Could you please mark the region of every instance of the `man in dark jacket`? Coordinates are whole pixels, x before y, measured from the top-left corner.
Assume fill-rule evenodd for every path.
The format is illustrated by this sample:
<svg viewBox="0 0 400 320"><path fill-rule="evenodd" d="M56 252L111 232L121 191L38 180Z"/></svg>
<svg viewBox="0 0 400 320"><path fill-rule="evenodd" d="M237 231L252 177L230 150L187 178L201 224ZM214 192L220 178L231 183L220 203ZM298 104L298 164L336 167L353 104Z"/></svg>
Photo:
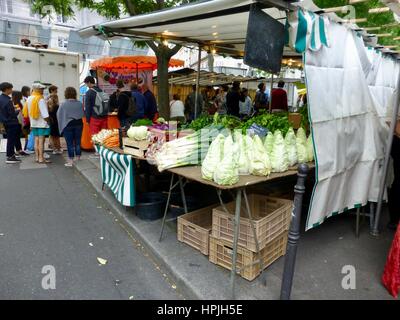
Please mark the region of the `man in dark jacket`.
<svg viewBox="0 0 400 320"><path fill-rule="evenodd" d="M6 131L7 136L7 140L6 163L12 164L21 162L16 156L15 149L17 149L19 155L27 155L22 149L20 137L21 128L17 117L18 113L15 108L10 97L12 93L13 85L10 83L5 82L0 84L0 90L2 93L0 96L0 122L2 122Z"/></svg>
<svg viewBox="0 0 400 320"><path fill-rule="evenodd" d="M121 127L126 127L130 125L129 120L130 116L128 114L129 104L129 100L132 99L131 92L123 89L125 86L122 80L118 80L117 85L116 102L118 114L118 118L120 122Z"/></svg>
<svg viewBox="0 0 400 320"><path fill-rule="evenodd" d="M145 82L142 86L142 92L147 102L147 107L145 111L145 115L148 119L153 120L157 112L158 112L157 103L156 99L154 95L149 89L147 84Z"/></svg>
<svg viewBox="0 0 400 320"><path fill-rule="evenodd" d="M94 77L90 76L85 78L84 82L89 89L86 93L84 103L85 110L86 120L89 125L91 136L95 135L103 129L107 129L107 116L96 116L93 111L96 102L96 98L97 92L102 92L102 90L96 85Z"/></svg>
<svg viewBox="0 0 400 320"><path fill-rule="evenodd" d="M226 100L227 110L228 115L231 115L239 117L239 101L241 100L240 91L240 83L238 82L234 82L232 87L227 94Z"/></svg>
<svg viewBox="0 0 400 320"><path fill-rule="evenodd" d="M139 86L135 83L131 84L132 96L135 100L136 108L136 114L130 118L132 121L136 121L139 119L143 119L145 115L145 111L147 108L147 101L143 94L139 91Z"/></svg>

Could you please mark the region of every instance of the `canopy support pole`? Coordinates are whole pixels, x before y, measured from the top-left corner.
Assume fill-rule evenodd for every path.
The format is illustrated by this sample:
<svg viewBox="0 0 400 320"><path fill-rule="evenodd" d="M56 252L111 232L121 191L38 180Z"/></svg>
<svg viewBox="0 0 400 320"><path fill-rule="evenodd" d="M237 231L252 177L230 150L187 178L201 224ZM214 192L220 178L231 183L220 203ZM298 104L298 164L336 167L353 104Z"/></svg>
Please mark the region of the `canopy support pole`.
<svg viewBox="0 0 400 320"><path fill-rule="evenodd" d="M201 59L201 46L199 43L198 48L198 59L197 68L196 81L196 85L195 104L195 110L194 119L198 118L197 117L197 114L200 107L198 102L200 93L200 77Z"/></svg>
<svg viewBox="0 0 400 320"><path fill-rule="evenodd" d="M272 94L274 79L274 74L272 74L271 77L270 95L269 96L269 113L272 113Z"/></svg>
<svg viewBox="0 0 400 320"><path fill-rule="evenodd" d="M400 102L400 75L399 77L397 87L397 91L396 102L394 108L390 125L389 134L386 150L384 165L380 184L380 188L378 198L378 202L375 215L375 220L373 228L371 231L371 235L375 236L379 236L379 225L382 208L383 200L384 193L386 188L387 176L390 160L392 146L396 125L399 110Z"/></svg>

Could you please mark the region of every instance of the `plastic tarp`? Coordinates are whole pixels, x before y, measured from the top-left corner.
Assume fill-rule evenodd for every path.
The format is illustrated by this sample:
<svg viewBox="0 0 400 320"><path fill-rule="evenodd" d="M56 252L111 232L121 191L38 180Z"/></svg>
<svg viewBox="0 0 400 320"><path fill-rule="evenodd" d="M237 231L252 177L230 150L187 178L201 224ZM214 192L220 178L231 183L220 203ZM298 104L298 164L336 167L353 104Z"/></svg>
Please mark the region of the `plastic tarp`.
<svg viewBox="0 0 400 320"><path fill-rule="evenodd" d="M392 75L399 65L381 59L379 67L378 63L379 57L368 56L361 37L355 32L337 23L331 23L329 29L330 48L324 46L318 51L307 50L305 54L305 69L308 92L308 104L313 137L316 166L316 184L314 188L306 228L307 230L317 226L330 217L365 204L369 201L376 202L378 197L380 179L383 172L384 151L388 136L388 129L384 119L388 102L393 100L397 77Z"/></svg>

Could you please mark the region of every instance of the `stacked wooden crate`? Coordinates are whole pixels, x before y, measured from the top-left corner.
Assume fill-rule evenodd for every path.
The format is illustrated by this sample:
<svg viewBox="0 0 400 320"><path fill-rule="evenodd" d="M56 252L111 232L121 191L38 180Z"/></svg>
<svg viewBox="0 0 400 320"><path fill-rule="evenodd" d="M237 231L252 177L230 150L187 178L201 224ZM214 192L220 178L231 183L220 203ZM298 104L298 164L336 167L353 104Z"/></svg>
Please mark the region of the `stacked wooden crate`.
<svg viewBox="0 0 400 320"><path fill-rule="evenodd" d="M229 213L221 206L210 206L178 217L178 223L177 234L178 240L187 244L200 251L205 255L209 255L209 261L215 264L231 270L232 264L234 229L234 221L235 202L225 204ZM258 240L263 270L286 253L287 238L291 217L293 202L287 199L277 198L256 194L251 194L248 198L256 235ZM261 272L256 243L244 202L242 202L239 232L237 262L236 266L238 274L250 281L254 280Z"/></svg>
<svg viewBox="0 0 400 320"><path fill-rule="evenodd" d="M254 225L259 245L263 269L267 267L286 253L287 237L288 230L290 225L293 202L289 200L264 196L262 195L253 194L248 197ZM231 213L235 212L235 202L225 204L229 214L221 207L213 209L212 224L212 235L210 236L209 253L209 259L211 262L231 270L232 265L232 261L234 230L234 217ZM238 251L237 258L237 272L244 278L250 281L255 279L261 272L258 257L255 238L251 226L251 222L247 215L245 206L242 201L241 215L239 225Z"/></svg>

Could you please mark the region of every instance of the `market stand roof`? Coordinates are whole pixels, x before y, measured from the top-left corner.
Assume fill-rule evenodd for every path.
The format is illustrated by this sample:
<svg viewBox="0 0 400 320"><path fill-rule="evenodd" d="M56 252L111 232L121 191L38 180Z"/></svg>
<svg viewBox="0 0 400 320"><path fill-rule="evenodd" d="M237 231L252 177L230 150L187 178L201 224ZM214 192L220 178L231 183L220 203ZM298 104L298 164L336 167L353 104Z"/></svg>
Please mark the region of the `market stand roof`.
<svg viewBox="0 0 400 320"><path fill-rule="evenodd" d="M255 77L249 77L237 75L211 72L200 70L200 86L216 86L233 83L235 81L242 82L257 81L265 78ZM178 85L185 85L183 86L193 85L196 83L197 71L193 69L188 68L184 68L175 71L169 72L169 84ZM157 78L155 77L153 82L157 83Z"/></svg>
<svg viewBox="0 0 400 320"><path fill-rule="evenodd" d="M146 14L135 16L105 23L80 30L80 36L85 37L96 35L106 37L130 37L137 40L146 40L158 38L163 38L175 43L200 44L232 56L243 57L250 6L254 2L250 0L207 0ZM265 12L285 24L286 14L284 10L280 10L269 5L261 4ZM284 54L293 55L296 54L288 50Z"/></svg>
<svg viewBox="0 0 400 320"><path fill-rule="evenodd" d="M154 70L157 69L157 58L154 56L119 56L117 57L107 57L103 58L93 61L90 65L91 69L101 68L106 69L150 69ZM184 61L175 59L171 59L169 63L169 67L184 67Z"/></svg>

